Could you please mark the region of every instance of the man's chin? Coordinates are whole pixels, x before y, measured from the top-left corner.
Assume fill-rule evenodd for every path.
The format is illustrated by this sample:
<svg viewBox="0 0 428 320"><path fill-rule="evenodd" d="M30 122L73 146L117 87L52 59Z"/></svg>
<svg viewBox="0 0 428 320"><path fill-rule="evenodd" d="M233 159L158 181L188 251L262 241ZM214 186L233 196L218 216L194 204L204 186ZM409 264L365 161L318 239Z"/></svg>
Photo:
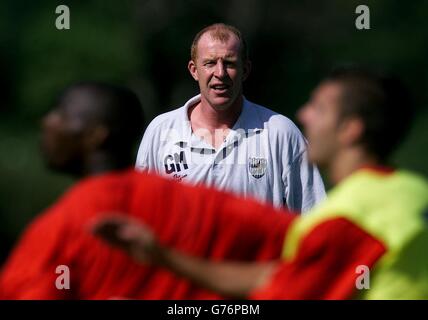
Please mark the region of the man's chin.
<svg viewBox="0 0 428 320"><path fill-rule="evenodd" d="M229 109L232 105L234 101L229 97L223 97L219 96L221 97L216 97L212 99L211 98L210 105L216 110L221 111Z"/></svg>
<svg viewBox="0 0 428 320"><path fill-rule="evenodd" d="M64 166L57 163L46 158L44 162L45 168L49 170L57 173L61 173L65 171L64 168Z"/></svg>
<svg viewBox="0 0 428 320"><path fill-rule="evenodd" d="M311 164L319 166L324 164L323 163L322 159L318 156L317 157L316 153L311 150L311 148L309 148L308 151L308 160Z"/></svg>
<svg viewBox="0 0 428 320"><path fill-rule="evenodd" d="M55 173L60 174L75 176L79 176L81 172L77 166L72 164L59 163L50 159L44 159L45 168Z"/></svg>

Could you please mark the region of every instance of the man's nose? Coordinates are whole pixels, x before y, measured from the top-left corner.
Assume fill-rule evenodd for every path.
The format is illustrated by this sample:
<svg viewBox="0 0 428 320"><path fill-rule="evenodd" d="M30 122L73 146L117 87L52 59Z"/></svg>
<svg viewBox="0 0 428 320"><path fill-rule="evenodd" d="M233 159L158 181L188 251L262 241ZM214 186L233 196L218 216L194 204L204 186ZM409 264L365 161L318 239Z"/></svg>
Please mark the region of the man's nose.
<svg viewBox="0 0 428 320"><path fill-rule="evenodd" d="M41 122L40 120L40 125L42 128L46 128L49 124L51 115L50 114L50 113L42 117Z"/></svg>
<svg viewBox="0 0 428 320"><path fill-rule="evenodd" d="M45 129L46 129L53 126L56 121L57 123L57 117L55 113L51 112L50 112L44 116L41 121L41 127Z"/></svg>
<svg viewBox="0 0 428 320"><path fill-rule="evenodd" d="M297 112L296 117L299 123L303 125L305 125L307 118L308 108L307 104L306 104L301 107L300 108Z"/></svg>
<svg viewBox="0 0 428 320"><path fill-rule="evenodd" d="M223 78L226 74L225 66L223 62L224 61L218 60L216 66L214 75L219 78Z"/></svg>

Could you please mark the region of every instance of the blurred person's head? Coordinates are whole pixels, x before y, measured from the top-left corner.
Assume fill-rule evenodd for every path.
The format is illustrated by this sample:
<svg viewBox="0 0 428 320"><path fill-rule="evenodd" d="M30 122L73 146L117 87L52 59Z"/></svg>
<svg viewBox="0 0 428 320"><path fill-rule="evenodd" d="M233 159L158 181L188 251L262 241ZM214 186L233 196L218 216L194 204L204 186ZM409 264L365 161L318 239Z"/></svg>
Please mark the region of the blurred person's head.
<svg viewBox="0 0 428 320"><path fill-rule="evenodd" d="M188 68L193 78L198 82L201 94L201 99L206 100L211 107L217 110L225 110L232 106L242 94L242 83L248 77L251 68L251 64L248 58L247 47L246 43L240 31L232 26L219 23L208 26L201 30L194 38L191 48L191 60L189 61Z"/></svg>
<svg viewBox="0 0 428 320"><path fill-rule="evenodd" d="M357 162L359 157L362 161L370 159L373 164L383 165L405 135L410 125L413 114L413 102L410 94L398 79L370 72L361 68L349 67L335 70L324 79L314 90L310 99L300 110L298 116L304 127L305 134L309 143L309 159L320 166L328 168L332 166L344 165L337 162L345 159Z"/></svg>
<svg viewBox="0 0 428 320"><path fill-rule="evenodd" d="M46 162L50 168L67 173L79 176L110 170L125 168L132 165L135 157L134 153L136 144L141 137L144 124L143 111L137 96L127 88L96 82L81 82L66 88L58 98L52 110L42 120L42 136L41 147Z"/></svg>

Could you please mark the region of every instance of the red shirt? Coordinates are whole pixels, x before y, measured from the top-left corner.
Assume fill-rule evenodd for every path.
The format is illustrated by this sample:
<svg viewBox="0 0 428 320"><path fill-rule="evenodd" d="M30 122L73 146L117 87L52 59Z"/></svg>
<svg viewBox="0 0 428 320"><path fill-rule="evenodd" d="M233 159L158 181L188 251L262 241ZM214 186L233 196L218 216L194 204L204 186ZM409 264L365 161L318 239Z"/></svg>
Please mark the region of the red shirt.
<svg viewBox="0 0 428 320"><path fill-rule="evenodd" d="M204 299L221 298L217 294L201 289L163 269L138 264L120 250L112 248L90 234L88 227L92 220L106 214L121 212L141 220L153 229L161 242L190 254L215 260L256 261L280 259L284 239L288 228L296 216L252 200L244 200L228 194L204 187L194 187L145 173L130 170L88 178L78 183L28 227L4 267L0 276L0 299L105 299L114 298L137 299ZM251 293L250 298L263 299L339 299L351 298L355 292L355 265L371 266L386 252L383 244L351 222L342 218L327 221L314 228L303 240L295 258L290 261L283 261L269 283ZM58 290L55 284L58 275L55 271L59 265L67 265L70 271L70 290Z"/></svg>
<svg viewBox="0 0 428 320"><path fill-rule="evenodd" d="M2 270L0 277L0 298L7 299L104 299L115 298L138 299L202 299L219 298L216 294L199 288L165 270L136 263L124 253L107 245L90 234L88 226L93 219L114 212L121 212L142 220L153 228L161 242L179 249L190 254L215 259L239 260L246 261L279 259L285 233L294 216L252 200L244 200L228 194L203 187L193 187L148 174L129 170L87 178L78 183L47 210L35 219L25 231ZM59 265L66 265L70 271L70 289L56 289L55 282L59 275L54 272Z"/></svg>

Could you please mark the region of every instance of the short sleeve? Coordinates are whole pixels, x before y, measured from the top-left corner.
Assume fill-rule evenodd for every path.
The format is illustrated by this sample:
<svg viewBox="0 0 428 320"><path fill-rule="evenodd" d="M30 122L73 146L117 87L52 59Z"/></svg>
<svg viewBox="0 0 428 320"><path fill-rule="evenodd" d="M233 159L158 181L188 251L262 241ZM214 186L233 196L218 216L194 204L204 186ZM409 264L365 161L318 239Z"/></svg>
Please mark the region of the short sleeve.
<svg viewBox="0 0 428 320"><path fill-rule="evenodd" d="M249 298L258 299L351 299L357 291L356 281L360 274L357 267L363 266L371 269L387 250L383 243L350 221L344 218L335 218L320 224L303 238L295 257L290 260L286 260L281 263L271 279L265 286L254 291Z"/></svg>
<svg viewBox="0 0 428 320"><path fill-rule="evenodd" d="M148 125L145 131L141 142L138 150L136 162L135 167L138 171L142 171L146 170L151 171L157 171L157 157L160 146L160 135L161 133L159 129L159 117L157 117Z"/></svg>
<svg viewBox="0 0 428 320"><path fill-rule="evenodd" d="M64 250L61 250L61 244L66 241L67 233L67 223L64 219L64 215L58 215L55 208L53 212L49 212L37 218L25 231L3 268L0 275L0 298L5 299L66 299L71 295L71 291L63 288L57 288L56 281L61 273L57 274L58 267L69 264L64 255Z"/></svg>
<svg viewBox="0 0 428 320"><path fill-rule="evenodd" d="M149 162L148 160L149 154L152 149L152 145L149 132L146 131L144 134L138 150L136 162L135 167L136 169L141 171L150 169L149 168Z"/></svg>
<svg viewBox="0 0 428 320"><path fill-rule="evenodd" d="M292 210L304 213L308 211L321 201L326 197L324 185L320 174L316 166L310 163L305 149L291 164L285 177L286 189L286 195L285 195L287 207Z"/></svg>

